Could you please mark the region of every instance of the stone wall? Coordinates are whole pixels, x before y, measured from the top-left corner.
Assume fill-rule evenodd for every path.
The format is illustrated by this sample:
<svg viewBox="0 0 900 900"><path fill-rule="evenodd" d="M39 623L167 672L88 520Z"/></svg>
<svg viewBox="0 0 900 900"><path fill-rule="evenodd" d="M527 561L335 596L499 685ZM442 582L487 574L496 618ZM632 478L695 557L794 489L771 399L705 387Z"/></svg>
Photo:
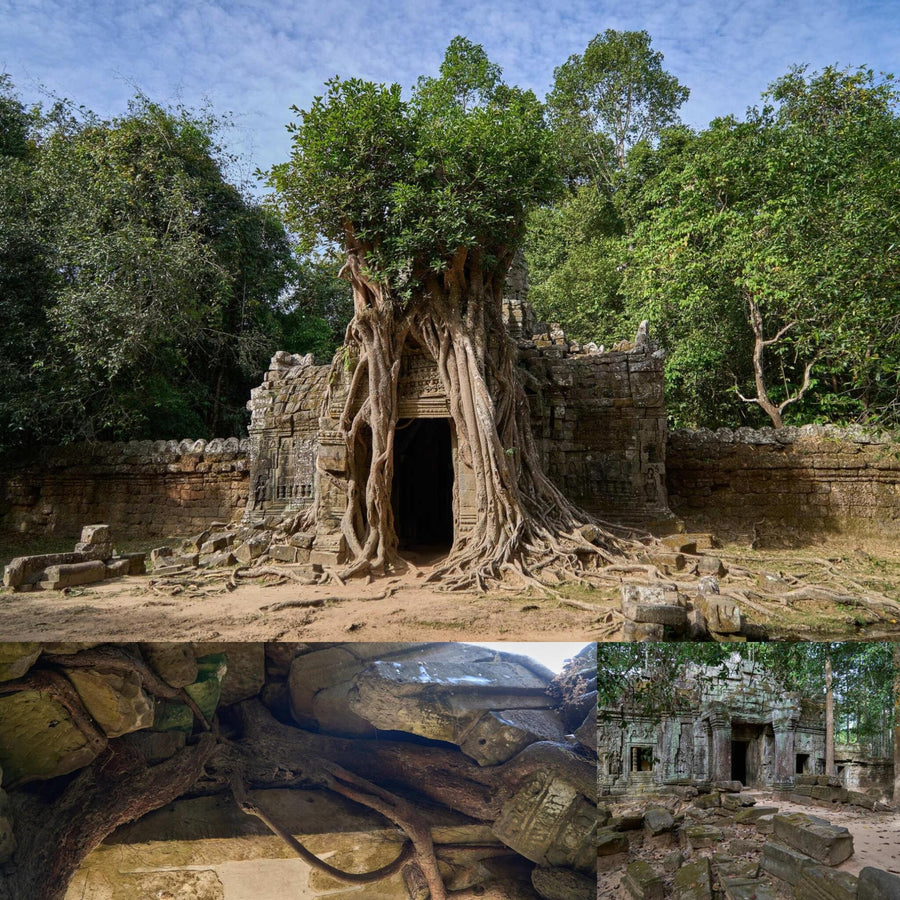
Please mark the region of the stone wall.
<svg viewBox="0 0 900 900"><path fill-rule="evenodd" d="M84 524L100 522L109 523L117 537L151 537L184 534L200 531L214 521L228 521L241 515L247 499L249 480L249 442L231 438L226 440L170 441L73 445L48 451L34 462L0 472L0 532L34 535L77 536Z"/></svg>
<svg viewBox="0 0 900 900"><path fill-rule="evenodd" d="M673 431L668 437L666 471L670 507L687 523L688 530L712 531L727 539L756 540L758 546L776 546L842 534L895 546L900 533L900 438L829 426L804 426L800 428Z"/></svg>

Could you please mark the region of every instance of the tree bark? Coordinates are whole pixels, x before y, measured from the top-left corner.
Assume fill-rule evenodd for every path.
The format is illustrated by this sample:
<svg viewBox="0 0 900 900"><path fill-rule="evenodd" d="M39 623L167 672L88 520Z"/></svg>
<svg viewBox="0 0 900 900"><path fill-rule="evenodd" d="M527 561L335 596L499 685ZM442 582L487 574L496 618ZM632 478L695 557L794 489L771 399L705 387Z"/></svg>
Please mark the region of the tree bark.
<svg viewBox="0 0 900 900"><path fill-rule="evenodd" d="M834 697L832 679L832 663L830 647L826 645L825 666L826 707L825 756L825 775L835 775L834 722Z"/></svg>
<svg viewBox="0 0 900 900"><path fill-rule="evenodd" d="M900 801L900 643L893 643L893 750L894 772L893 798L895 803Z"/></svg>
<svg viewBox="0 0 900 900"><path fill-rule="evenodd" d="M408 302L397 299L365 269L365 248L349 236L348 259L343 271L353 287L355 315L346 332L344 349L334 359L325 405L330 406L335 385L344 385L347 359L355 361L338 428L346 449L347 505L340 526L352 559L339 577L376 574L406 567L400 558L391 504L394 436L399 413L398 387L401 358L411 345L425 351L433 358L448 401L460 459L475 475L477 522L468 534L456 534L450 555L430 577L447 589L484 589L511 576L524 585L552 584L561 572L580 572L628 553L628 543L598 529L602 539L589 543L578 528L592 519L568 500L543 472L531 431L528 401L515 369L515 351L502 321L502 291L512 254L505 252L488 279L485 275L482 252L460 249L442 277L427 276L427 289Z"/></svg>
<svg viewBox="0 0 900 900"><path fill-rule="evenodd" d="M10 794L18 847L6 877L0 880L0 900L62 900L71 879L87 855L119 825L134 820L182 795L198 780L215 747L215 738L206 734L167 761L149 767L143 757L125 742L111 741L107 749L90 765L79 772L59 796L49 804L41 801L37 795L17 791Z"/></svg>

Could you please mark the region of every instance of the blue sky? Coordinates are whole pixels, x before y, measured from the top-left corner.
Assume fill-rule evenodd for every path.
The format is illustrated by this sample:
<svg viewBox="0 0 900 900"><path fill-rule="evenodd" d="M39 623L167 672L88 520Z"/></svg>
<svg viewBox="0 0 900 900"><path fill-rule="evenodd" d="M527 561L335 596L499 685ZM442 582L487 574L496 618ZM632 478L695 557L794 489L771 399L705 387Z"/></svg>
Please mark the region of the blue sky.
<svg viewBox="0 0 900 900"><path fill-rule="evenodd" d="M121 113L137 87L159 102L198 106L208 99L216 111L232 111L236 125L227 142L247 160L246 172L287 158L290 144L284 129L292 103L304 107L332 74L412 85L419 74L435 72L449 40L458 33L484 45L490 57L502 66L506 81L533 89L542 98L552 82L553 70L571 54L583 52L590 38L605 29L646 29L665 58L665 66L692 90L681 116L688 124L701 128L717 115L742 114L771 82L795 63L853 65L900 73L900 0L636 0L614 3L603 0L496 0L438 0L428 3L411 0L270 0L153 0L141 3L113 0L0 0L0 71L10 75L24 101L40 100L39 87L81 103L105 117Z"/></svg>

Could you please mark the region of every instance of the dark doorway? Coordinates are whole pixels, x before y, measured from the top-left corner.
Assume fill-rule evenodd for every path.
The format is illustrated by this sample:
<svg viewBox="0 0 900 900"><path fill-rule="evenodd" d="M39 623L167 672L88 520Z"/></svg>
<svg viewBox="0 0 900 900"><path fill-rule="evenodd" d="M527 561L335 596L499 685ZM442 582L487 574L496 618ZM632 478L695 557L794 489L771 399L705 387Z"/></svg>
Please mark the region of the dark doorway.
<svg viewBox="0 0 900 900"><path fill-rule="evenodd" d="M732 741L731 746L732 751L731 758L731 780L741 782L741 784L746 786L747 782L747 761L748 741Z"/></svg>
<svg viewBox="0 0 900 900"><path fill-rule="evenodd" d="M429 419L402 419L398 422L394 444L394 471L392 501L396 528L401 550L416 547L436 547L449 548L453 542L453 483L454 479L450 420L441 418Z"/></svg>
<svg viewBox="0 0 900 900"><path fill-rule="evenodd" d="M804 774L807 770L809 759L809 754L796 754L796 774Z"/></svg>

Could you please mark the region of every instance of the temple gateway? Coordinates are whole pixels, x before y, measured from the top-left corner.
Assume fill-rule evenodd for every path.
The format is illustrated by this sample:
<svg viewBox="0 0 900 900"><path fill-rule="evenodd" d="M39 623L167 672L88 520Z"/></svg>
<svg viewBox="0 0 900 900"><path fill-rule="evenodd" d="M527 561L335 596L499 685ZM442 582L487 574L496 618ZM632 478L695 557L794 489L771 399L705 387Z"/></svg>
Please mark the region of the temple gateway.
<svg viewBox="0 0 900 900"><path fill-rule="evenodd" d="M611 795L657 791L664 786L709 784L713 782L738 781L747 788L787 789L793 786L798 775L823 774L825 770L824 706L785 691L758 663L734 655L723 666L688 665L675 688L679 711L656 718L627 709L602 711L598 725L599 779L602 792Z"/></svg>
<svg viewBox="0 0 900 900"><path fill-rule="evenodd" d="M503 304L507 333L493 338L517 343L519 370L529 398L532 426L545 471L572 501L602 518L643 527L671 518L665 488L666 419L663 394L663 354L640 328L635 342L624 342L609 350L567 340L561 329L538 323L527 301L527 283L522 266L512 270ZM330 365L316 365L311 356L276 353L262 385L251 393L251 482L245 522L272 521L309 508L318 496L322 500L314 532L294 536L315 563L340 564L346 560L346 547L339 528L347 500L347 458L337 425L354 371L349 363L336 383L329 385ZM423 348L409 345L403 357L399 386L400 415L394 448L393 510L401 549L423 547L448 550L477 521L474 476L456 453L456 438L447 400L433 360Z"/></svg>

